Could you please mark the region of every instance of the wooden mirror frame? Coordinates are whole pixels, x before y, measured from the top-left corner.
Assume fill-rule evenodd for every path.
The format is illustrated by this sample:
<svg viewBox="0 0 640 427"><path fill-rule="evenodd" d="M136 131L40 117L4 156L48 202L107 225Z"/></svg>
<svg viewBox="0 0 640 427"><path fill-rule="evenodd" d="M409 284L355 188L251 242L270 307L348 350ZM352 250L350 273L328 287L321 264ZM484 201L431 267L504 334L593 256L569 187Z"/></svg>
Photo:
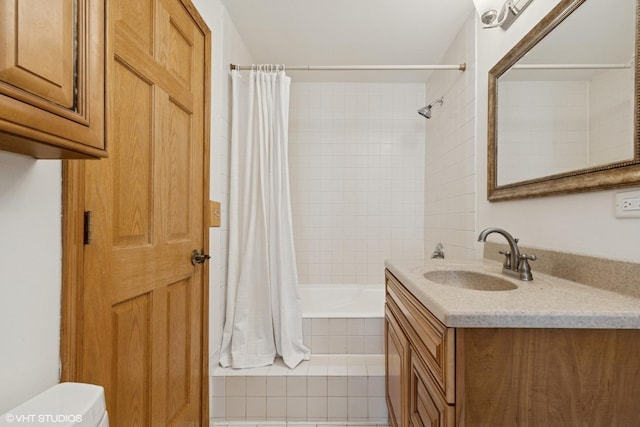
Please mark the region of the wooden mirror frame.
<svg viewBox="0 0 640 427"><path fill-rule="evenodd" d="M561 0L559 4L547 15L489 71L488 80L488 151L487 198L489 202L538 197L552 195L601 190L636 185L640 185L640 97L640 48L639 15L640 0L636 0L636 19L634 79L634 158L631 160L571 171L499 186L497 184L497 126L498 78L506 72L532 48L587 0Z"/></svg>

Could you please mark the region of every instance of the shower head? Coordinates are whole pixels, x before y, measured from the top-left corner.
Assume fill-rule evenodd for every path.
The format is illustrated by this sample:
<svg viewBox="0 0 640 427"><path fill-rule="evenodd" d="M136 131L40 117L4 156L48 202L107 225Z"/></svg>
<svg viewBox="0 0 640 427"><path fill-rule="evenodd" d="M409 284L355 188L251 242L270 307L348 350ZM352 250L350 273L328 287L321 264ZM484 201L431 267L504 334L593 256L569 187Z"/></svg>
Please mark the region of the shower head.
<svg viewBox="0 0 640 427"><path fill-rule="evenodd" d="M429 105L417 110L418 114L419 114L427 119L430 119L431 117L431 105Z"/></svg>
<svg viewBox="0 0 640 427"><path fill-rule="evenodd" d="M427 119L431 119L431 110L433 106L439 103L439 104L443 104L444 100L444 97L441 97L430 104L418 110L417 109L418 115L419 114Z"/></svg>

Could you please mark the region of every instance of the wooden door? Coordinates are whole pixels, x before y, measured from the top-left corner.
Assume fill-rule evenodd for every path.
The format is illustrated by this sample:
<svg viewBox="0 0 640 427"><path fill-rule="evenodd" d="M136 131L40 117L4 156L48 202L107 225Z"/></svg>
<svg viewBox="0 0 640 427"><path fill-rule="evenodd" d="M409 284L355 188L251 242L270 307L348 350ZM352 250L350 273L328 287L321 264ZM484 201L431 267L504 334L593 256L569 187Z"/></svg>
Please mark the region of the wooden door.
<svg viewBox="0 0 640 427"><path fill-rule="evenodd" d="M109 3L107 81L107 138L110 158L84 164L84 210L92 212L91 243L84 245L80 341L77 345L76 380L103 385L106 391L107 408L113 427L160 426L196 426L206 423L207 275L205 266L191 264L192 251L208 247L208 229L204 226L205 199L208 195L208 133L205 118L208 114L209 32L187 0L114 0Z"/></svg>

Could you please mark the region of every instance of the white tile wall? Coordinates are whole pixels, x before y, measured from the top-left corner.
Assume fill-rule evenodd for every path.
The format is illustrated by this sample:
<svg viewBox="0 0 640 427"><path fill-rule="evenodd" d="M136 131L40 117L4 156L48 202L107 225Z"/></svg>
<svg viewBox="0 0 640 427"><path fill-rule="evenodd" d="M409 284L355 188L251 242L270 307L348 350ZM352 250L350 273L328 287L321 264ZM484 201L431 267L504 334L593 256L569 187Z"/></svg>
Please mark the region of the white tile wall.
<svg viewBox="0 0 640 427"><path fill-rule="evenodd" d="M631 159L633 155L633 89L633 74L631 70L607 70L581 81L505 81L500 83L499 100L499 115L500 151L498 155L499 174L497 184L506 184L546 175L575 170L590 166ZM519 167L526 162L527 168Z"/></svg>
<svg viewBox="0 0 640 427"><path fill-rule="evenodd" d="M446 63L467 63L467 70L463 72L437 72L427 81L425 103L429 103L443 95L445 99L444 105L432 107L432 118L426 121L425 220L424 230L425 254L428 258L439 241L445 245L445 253L448 258L467 258L477 256L475 249L475 196L476 192L475 171L475 30L476 14L471 14L450 46L441 62Z"/></svg>
<svg viewBox="0 0 640 427"><path fill-rule="evenodd" d="M289 150L295 245L300 283L383 283L383 262L385 258L423 258L424 163L424 122L415 111L424 105L424 84L314 83L293 83L291 90Z"/></svg>
<svg viewBox="0 0 640 427"><path fill-rule="evenodd" d="M500 83L498 106L499 110L498 130L500 137L500 150L498 154L498 184L502 185L542 176L574 170L585 167L588 163L589 117L589 81L505 81ZM526 164L526 168L521 167Z"/></svg>
<svg viewBox="0 0 640 427"><path fill-rule="evenodd" d="M385 398L385 372L384 355L344 355L319 355L291 370L285 367L281 359L277 359L276 364L267 370L253 369L238 370L217 368L211 380L212 418L219 422L246 420L314 421L323 422L333 421L387 424L387 408ZM280 366L283 370L273 369Z"/></svg>
<svg viewBox="0 0 640 427"><path fill-rule="evenodd" d="M303 318L303 335L304 343L315 355L320 354L380 354L384 353L383 318Z"/></svg>

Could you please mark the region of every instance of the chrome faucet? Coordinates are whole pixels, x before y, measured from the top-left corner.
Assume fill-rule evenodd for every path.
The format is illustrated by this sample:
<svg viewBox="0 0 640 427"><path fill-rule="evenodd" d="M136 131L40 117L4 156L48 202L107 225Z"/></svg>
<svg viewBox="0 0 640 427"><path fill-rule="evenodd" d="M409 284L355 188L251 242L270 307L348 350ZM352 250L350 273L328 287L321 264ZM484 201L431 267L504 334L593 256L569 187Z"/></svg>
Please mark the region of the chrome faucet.
<svg viewBox="0 0 640 427"><path fill-rule="evenodd" d="M520 280L529 281L533 280L531 269L528 261L534 261L538 258L534 255L521 254L517 244L519 241L506 231L499 228L492 227L484 230L479 234L478 239L479 242L485 242L488 235L492 233L497 233L502 235L507 241L509 245L509 251L501 251L498 253L505 255L502 272L503 274L519 278Z"/></svg>

